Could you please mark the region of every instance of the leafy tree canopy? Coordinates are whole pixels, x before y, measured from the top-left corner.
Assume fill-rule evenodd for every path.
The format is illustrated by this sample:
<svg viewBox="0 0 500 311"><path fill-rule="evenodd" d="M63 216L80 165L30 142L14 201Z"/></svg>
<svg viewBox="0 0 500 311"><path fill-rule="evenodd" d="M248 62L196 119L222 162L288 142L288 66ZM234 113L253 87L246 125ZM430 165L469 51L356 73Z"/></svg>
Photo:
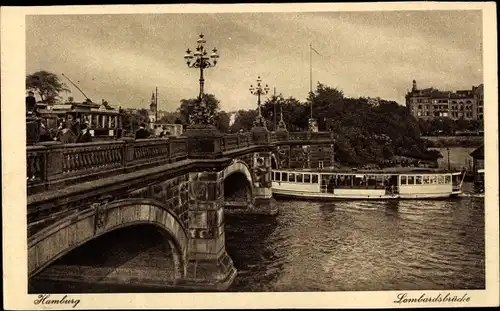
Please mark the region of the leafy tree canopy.
<svg viewBox="0 0 500 311"><path fill-rule="evenodd" d="M56 74L47 71L41 70L26 76L26 89L32 91L39 96L42 102L48 104L54 104L60 97L60 92L70 92L65 83L61 82L59 78Z"/></svg>
<svg viewBox="0 0 500 311"><path fill-rule="evenodd" d="M181 100L181 104L178 110L180 114L180 118L183 124L187 125L192 124L206 124L217 125L217 116L219 111L220 103L218 99L212 94L204 94L201 103L199 98L183 99Z"/></svg>

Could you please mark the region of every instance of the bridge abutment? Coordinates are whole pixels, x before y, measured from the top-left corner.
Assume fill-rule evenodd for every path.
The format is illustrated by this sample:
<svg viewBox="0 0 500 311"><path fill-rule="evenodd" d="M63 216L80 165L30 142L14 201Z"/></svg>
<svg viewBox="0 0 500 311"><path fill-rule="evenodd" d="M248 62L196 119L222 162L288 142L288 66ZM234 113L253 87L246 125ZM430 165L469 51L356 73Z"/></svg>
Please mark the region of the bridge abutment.
<svg viewBox="0 0 500 311"><path fill-rule="evenodd" d="M248 212L254 214L277 215L279 212L272 195L272 180L271 176L272 172L272 152L270 151L254 152L252 162L253 188L253 204L248 210ZM252 129L253 139L257 144L268 145L271 141L271 133L263 126L257 126Z"/></svg>

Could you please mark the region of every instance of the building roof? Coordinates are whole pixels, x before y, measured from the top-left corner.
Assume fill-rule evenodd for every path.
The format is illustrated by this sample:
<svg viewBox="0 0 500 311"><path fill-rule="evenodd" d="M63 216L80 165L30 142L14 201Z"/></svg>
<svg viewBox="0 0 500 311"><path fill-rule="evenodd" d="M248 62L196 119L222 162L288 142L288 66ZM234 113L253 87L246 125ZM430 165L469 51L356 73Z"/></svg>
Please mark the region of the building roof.
<svg viewBox="0 0 500 311"><path fill-rule="evenodd" d="M482 84L477 87L472 86L472 88L467 90L447 91L441 91L432 87L423 89L413 90L407 93L406 97L428 97L434 99L442 99L446 98L455 99L474 99L474 93L481 93L483 88Z"/></svg>
<svg viewBox="0 0 500 311"><path fill-rule="evenodd" d="M482 146L476 149L472 152L469 154L475 159L484 160L484 145L482 145Z"/></svg>

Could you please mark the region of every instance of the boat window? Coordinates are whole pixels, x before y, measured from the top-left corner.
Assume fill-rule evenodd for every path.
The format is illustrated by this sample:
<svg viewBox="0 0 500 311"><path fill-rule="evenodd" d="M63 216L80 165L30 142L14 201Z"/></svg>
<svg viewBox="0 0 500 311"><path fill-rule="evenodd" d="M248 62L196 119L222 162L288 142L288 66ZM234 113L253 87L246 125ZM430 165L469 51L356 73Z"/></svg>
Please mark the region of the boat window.
<svg viewBox="0 0 500 311"><path fill-rule="evenodd" d="M432 184L437 184L437 177L436 176L432 176L430 177L431 183Z"/></svg>
<svg viewBox="0 0 500 311"><path fill-rule="evenodd" d="M302 175L303 174L297 173L296 176L296 182L302 183L303 180Z"/></svg>
<svg viewBox="0 0 500 311"><path fill-rule="evenodd" d="M295 174L293 173L289 173L289 180L287 181L291 182L295 182Z"/></svg>
<svg viewBox="0 0 500 311"><path fill-rule="evenodd" d="M312 176L312 183L318 183L318 175L314 174Z"/></svg>
<svg viewBox="0 0 500 311"><path fill-rule="evenodd" d="M438 175L438 183L440 184L444 184L444 176L440 175L439 177Z"/></svg>
<svg viewBox="0 0 500 311"><path fill-rule="evenodd" d="M408 185L413 185L414 183L414 176L408 176Z"/></svg>
<svg viewBox="0 0 500 311"><path fill-rule="evenodd" d="M401 178L401 185L406 185L407 183L407 177L404 175L402 175Z"/></svg>
<svg viewBox="0 0 500 311"><path fill-rule="evenodd" d="M284 172L282 174L282 179L280 180L287 182L288 180L288 173Z"/></svg>
<svg viewBox="0 0 500 311"><path fill-rule="evenodd" d="M310 175L311 174L304 174L304 183L310 183L311 180Z"/></svg>
<svg viewBox="0 0 500 311"><path fill-rule="evenodd" d="M445 178L445 182L446 184L450 184L451 182L451 176L450 175L446 175Z"/></svg>
<svg viewBox="0 0 500 311"><path fill-rule="evenodd" d="M422 183L422 176L416 176L415 179L417 185L421 185Z"/></svg>
<svg viewBox="0 0 500 311"><path fill-rule="evenodd" d="M367 176L367 185L371 187L376 186L377 184L376 176L374 175L369 175L371 176Z"/></svg>
<svg viewBox="0 0 500 311"><path fill-rule="evenodd" d="M279 172L275 172L275 179L276 181L280 181L281 179L281 173Z"/></svg>
<svg viewBox="0 0 500 311"><path fill-rule="evenodd" d="M430 179L429 176L423 176L423 183L425 184L429 184L430 183Z"/></svg>

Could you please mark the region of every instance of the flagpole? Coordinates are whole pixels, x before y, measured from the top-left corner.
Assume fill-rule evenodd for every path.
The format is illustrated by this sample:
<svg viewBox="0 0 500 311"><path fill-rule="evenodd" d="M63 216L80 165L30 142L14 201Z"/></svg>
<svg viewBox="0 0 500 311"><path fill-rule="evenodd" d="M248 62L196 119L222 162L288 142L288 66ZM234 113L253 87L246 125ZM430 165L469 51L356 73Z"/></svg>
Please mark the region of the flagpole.
<svg viewBox="0 0 500 311"><path fill-rule="evenodd" d="M274 87L274 91L273 95L275 103L274 101L274 131L278 130L277 129L277 123L276 123L277 118L276 114L277 115L276 105L277 105L276 91L276 87Z"/></svg>
<svg viewBox="0 0 500 311"><path fill-rule="evenodd" d="M310 95L312 92L312 50L312 44L310 43L309 55L310 57ZM310 117L312 120L312 99L311 97L310 112Z"/></svg>

